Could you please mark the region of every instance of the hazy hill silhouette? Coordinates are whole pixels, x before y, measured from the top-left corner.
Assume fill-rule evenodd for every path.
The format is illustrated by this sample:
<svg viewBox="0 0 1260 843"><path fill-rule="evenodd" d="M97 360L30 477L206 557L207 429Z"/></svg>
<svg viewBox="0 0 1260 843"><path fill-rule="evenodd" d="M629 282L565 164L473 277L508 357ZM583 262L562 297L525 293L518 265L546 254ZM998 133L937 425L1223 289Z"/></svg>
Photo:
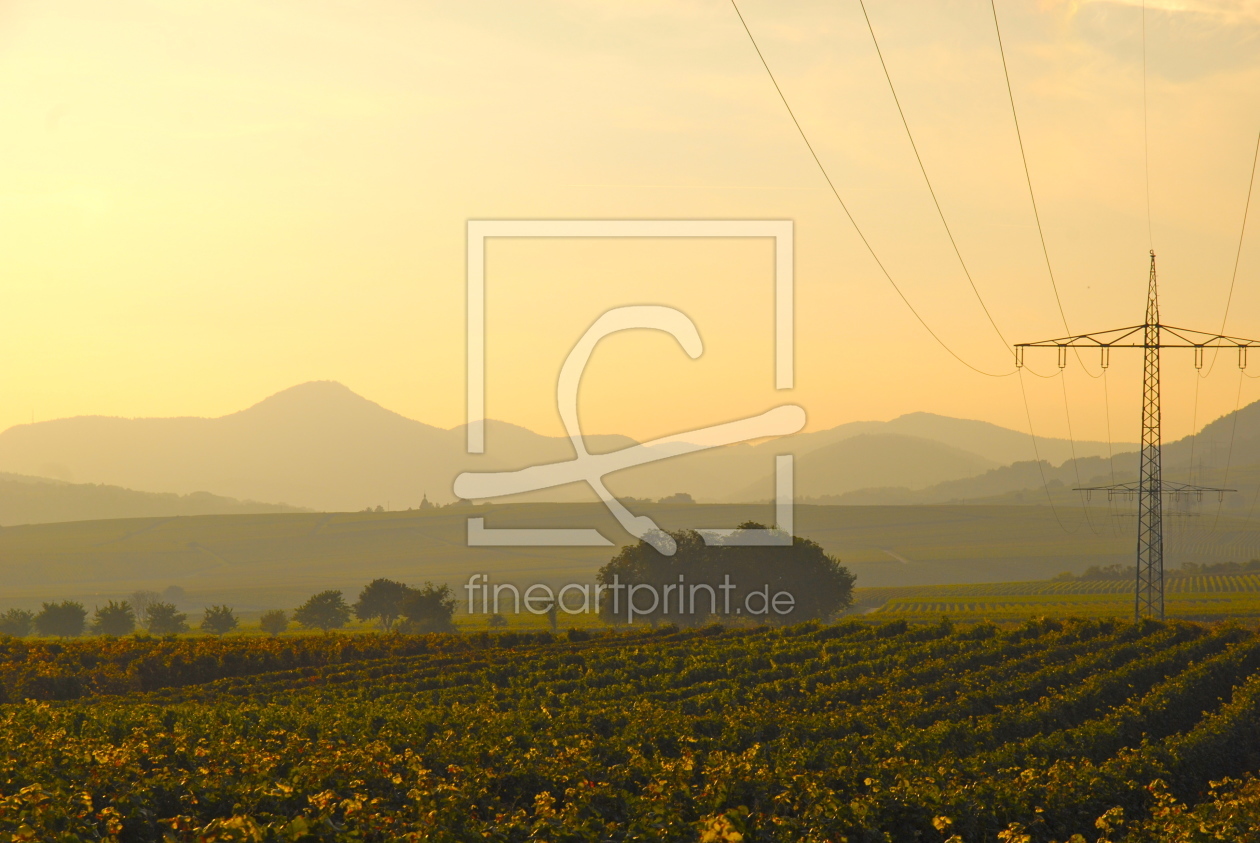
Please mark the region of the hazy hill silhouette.
<svg viewBox="0 0 1260 843"><path fill-rule="evenodd" d="M505 422L487 421L487 454L466 455L464 428L443 429L401 416L335 382L321 381L292 386L242 411L217 418L122 418L87 416L17 426L0 433L0 471L179 494L198 492L333 511L355 510L380 504L397 510L417 505L426 493L432 501L449 502L453 477L462 470L500 470L573 458L567 438L544 436ZM769 498L772 492L773 454L790 452L798 455L797 476L804 495L834 495L865 487L905 485L911 489L964 478L1033 454L1029 436L984 422L915 413L886 422L859 422L755 445L738 445L667 460L608 476L608 485L618 495L655 498L682 491L702 500L727 501ZM532 495L537 500L591 500L591 493L581 484ZM1039 440L1042 458L1055 460L1071 453L1065 440ZM615 450L633 442L623 436L591 436L591 451ZM1078 442L1077 455L1106 454L1106 443Z"/></svg>
<svg viewBox="0 0 1260 843"><path fill-rule="evenodd" d="M801 494L818 503L846 505L915 505L963 502L1013 503L1012 493L1022 493L1017 500L1032 504L1046 503L1044 483L1056 497L1078 497L1070 492L1077 485L1099 486L1136 481L1138 472L1138 455L1135 450L1121 451L1117 444L1113 458L1084 455L1078 446L1079 459L1056 465L1026 460L996 467L972 476L950 478L926 487L902 483L875 484L843 493ZM1250 510L1257 498L1257 481L1260 477L1260 401L1208 423L1196 434L1163 444L1162 473L1164 481L1237 489L1224 497L1225 510ZM1215 505L1215 497L1209 493L1204 498Z"/></svg>
<svg viewBox="0 0 1260 843"><path fill-rule="evenodd" d="M243 501L202 492L184 494L141 492L115 486L69 483L59 480L0 473L0 526L108 519L299 512L303 510L290 506Z"/></svg>
<svg viewBox="0 0 1260 843"><path fill-rule="evenodd" d="M891 433L862 433L809 451L800 458L794 472L796 495L802 498L836 495L869 486L872 478L883 480L883 485L920 488L950 480L975 476L996 467L994 463L974 453L923 438ZM752 487L741 490L731 498L737 500L769 499L772 487L767 479Z"/></svg>
<svg viewBox="0 0 1260 843"><path fill-rule="evenodd" d="M889 421L863 421L848 423L827 430L799 435L795 439L799 441L796 452L802 453L845 439L868 434L893 434L923 438L974 454L997 466L1034 458L1035 453L1042 459L1057 465L1074 457L1105 456L1109 453L1136 449L1136 443L1113 442L1110 446L1105 442L1085 440L1072 441L1052 438L1038 438L1035 451L1029 434L1009 429L984 421L954 418L925 412L916 412L903 415Z"/></svg>
<svg viewBox="0 0 1260 843"><path fill-rule="evenodd" d="M447 430L406 418L352 392L337 382L319 381L286 389L242 411L218 418L125 418L86 416L20 425L0 433L0 470L78 482L107 483L135 489L183 494L202 491L239 498L280 502L317 509L343 511L388 503L396 509L418 504L424 495L450 501L453 476L468 467L498 471L572 456L567 440L542 436L514 425L488 420L486 439L494 445L494 453L478 456L466 455L464 427ZM592 449L620 447L631 442L623 437L590 437Z"/></svg>

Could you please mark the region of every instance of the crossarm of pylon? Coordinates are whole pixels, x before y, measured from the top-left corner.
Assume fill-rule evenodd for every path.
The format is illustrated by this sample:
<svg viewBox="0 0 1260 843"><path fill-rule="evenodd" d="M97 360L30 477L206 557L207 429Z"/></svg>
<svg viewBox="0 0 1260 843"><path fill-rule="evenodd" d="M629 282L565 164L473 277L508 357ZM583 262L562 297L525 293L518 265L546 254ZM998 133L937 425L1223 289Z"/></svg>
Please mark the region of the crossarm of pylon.
<svg viewBox="0 0 1260 843"><path fill-rule="evenodd" d="M1161 483L1160 492L1166 494L1172 493L1201 492L1233 492L1238 490L1230 488L1211 487L1192 484L1178 483L1165 481ZM1140 484L1135 482L1109 485L1073 487L1077 491L1108 491L1137 493L1140 489Z"/></svg>
<svg viewBox="0 0 1260 843"><path fill-rule="evenodd" d="M1016 348L1045 347L1055 348L1076 347L1102 348L1145 347L1146 343L1144 335L1146 324L1079 335L1018 344ZM1157 325L1160 330L1159 348L1223 348L1260 346L1260 339L1244 338L1165 325Z"/></svg>
<svg viewBox="0 0 1260 843"><path fill-rule="evenodd" d="M1026 343L1019 343L1015 347L1088 347L1092 348L1111 347L1143 347L1141 332L1147 326L1139 325L1122 328L1079 335Z"/></svg>
<svg viewBox="0 0 1260 843"><path fill-rule="evenodd" d="M1166 332L1181 342L1166 342L1161 334L1160 347L1203 347L1208 348L1260 346L1260 340L1236 337L1220 334L1216 334L1171 326L1161 325L1162 332Z"/></svg>

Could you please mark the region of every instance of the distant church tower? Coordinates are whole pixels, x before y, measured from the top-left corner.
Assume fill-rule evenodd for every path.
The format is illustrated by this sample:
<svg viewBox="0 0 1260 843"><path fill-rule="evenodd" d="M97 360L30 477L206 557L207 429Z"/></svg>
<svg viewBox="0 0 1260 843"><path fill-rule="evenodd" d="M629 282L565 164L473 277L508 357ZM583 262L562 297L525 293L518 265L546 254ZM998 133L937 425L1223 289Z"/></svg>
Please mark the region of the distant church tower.
<svg viewBox="0 0 1260 843"><path fill-rule="evenodd" d="M435 508L434 504L428 501L426 492L421 503L419 506L419 509L424 510L428 509Z"/></svg>

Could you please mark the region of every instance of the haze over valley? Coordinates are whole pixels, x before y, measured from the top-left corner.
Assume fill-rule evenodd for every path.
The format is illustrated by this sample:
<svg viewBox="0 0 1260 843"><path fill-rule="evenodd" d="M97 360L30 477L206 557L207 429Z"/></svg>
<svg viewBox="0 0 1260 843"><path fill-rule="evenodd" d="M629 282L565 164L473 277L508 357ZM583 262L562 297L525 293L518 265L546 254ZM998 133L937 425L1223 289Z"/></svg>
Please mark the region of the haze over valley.
<svg viewBox="0 0 1260 843"><path fill-rule="evenodd" d="M181 514L172 501L135 499L126 509L93 508L81 484L103 484L141 492L183 496L201 493L233 499L216 505L204 499L202 512L267 511L258 504L323 511L354 511L377 506L394 509L453 502L452 481L460 471L505 470L573 458L568 439L544 436L507 422L487 421L486 454L465 453L465 428L442 429L395 413L337 383L322 380L291 387L241 411L218 418L122 418L87 416L18 425L0 433L0 471L60 481L53 486L0 480L0 524L109 517L108 513L139 515ZM672 458L608 475L608 486L621 497L654 500L682 492L701 502L732 503L770 499L774 454L795 453L797 499L860 503L891 494L930 499L949 488L953 500L1027 489L1037 452L1053 473L1075 454L1094 476L1110 450L1117 454L1116 466L1130 466L1131 444L1038 439L1035 452L1030 435L983 422L915 412L889 421L864 421L751 445L735 445ZM572 485L517 498L556 501L594 500L585 485ZM613 451L634 444L627 436L587 436L591 452ZM24 496L50 498L59 494L66 502L50 509L15 503ZM69 502L71 491L86 502L79 508ZM96 498L120 493L98 489Z"/></svg>

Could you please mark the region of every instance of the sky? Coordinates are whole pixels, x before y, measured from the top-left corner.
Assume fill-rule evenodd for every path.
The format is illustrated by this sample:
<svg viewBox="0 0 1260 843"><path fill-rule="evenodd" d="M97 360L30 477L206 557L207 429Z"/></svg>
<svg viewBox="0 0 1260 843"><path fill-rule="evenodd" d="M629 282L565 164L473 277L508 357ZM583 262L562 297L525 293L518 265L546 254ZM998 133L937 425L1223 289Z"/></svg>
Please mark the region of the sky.
<svg viewBox="0 0 1260 843"><path fill-rule="evenodd" d="M1132 441L1139 435L1140 359L1117 350L1104 380L1092 355L1050 379L1020 377L985 377L964 366L928 333L877 266L815 165L727 0L542 0L532 3L183 0L0 2L0 292L0 427L74 415L223 416L305 380L332 379L408 417L446 428L465 422L465 230L468 219L792 219L795 228L795 389L773 388L773 251L768 240L492 241L487 249L487 415L559 435L555 388L563 358L600 312L627 304L679 307L698 327L706 349L693 361L667 335L637 330L604 339L582 378L582 429L647 438L707 427L790 402L806 408L809 429L921 411L986 420L1039 435ZM1137 2L997 2L1011 81L1051 266L1072 333L1141 323L1150 249L1157 251L1163 321L1201 329L1227 333L1260 338L1260 209L1254 211L1229 295L1260 118L1260 2L1149 2L1144 16ZM1065 334L1038 238L988 2L867 2L867 10L928 176L995 331L963 273L918 167L858 3L740 1L740 8L803 129L874 252L929 328L966 363L998 374L1012 369L1009 344ZM1260 396L1230 355L1198 382L1189 352L1164 353L1164 431L1169 440ZM1057 373L1051 350L1026 359L1039 374Z"/></svg>

